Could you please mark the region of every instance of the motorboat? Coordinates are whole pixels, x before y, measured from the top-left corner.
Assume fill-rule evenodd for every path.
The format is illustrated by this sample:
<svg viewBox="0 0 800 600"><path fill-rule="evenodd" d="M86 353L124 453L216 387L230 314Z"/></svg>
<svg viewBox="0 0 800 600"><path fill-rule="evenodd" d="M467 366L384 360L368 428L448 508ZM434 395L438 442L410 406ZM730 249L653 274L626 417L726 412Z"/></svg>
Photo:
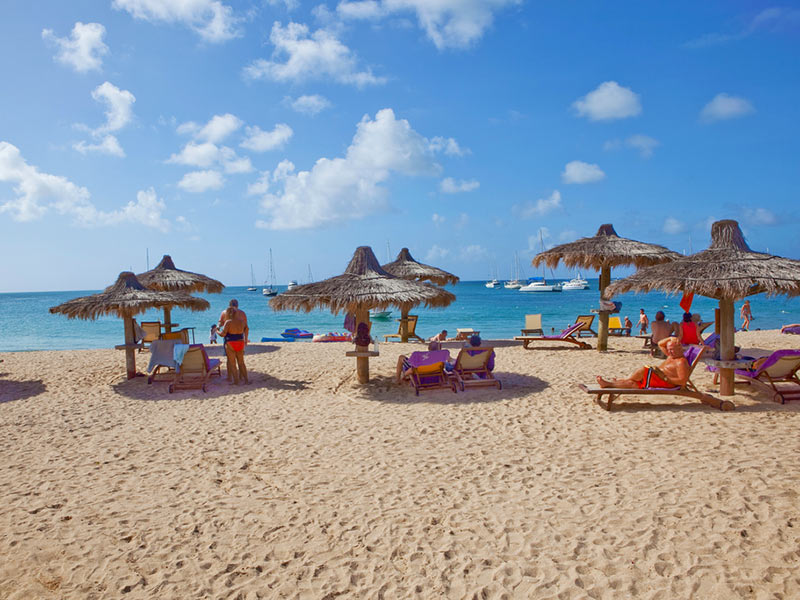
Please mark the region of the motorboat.
<svg viewBox="0 0 800 600"><path fill-rule="evenodd" d="M584 290L589 289L589 282L579 277L578 278L574 278L569 281L562 284L562 289L566 291L567 290Z"/></svg>
<svg viewBox="0 0 800 600"><path fill-rule="evenodd" d="M369 315L371 320L389 320L391 317L392 311L370 311Z"/></svg>
<svg viewBox="0 0 800 600"><path fill-rule="evenodd" d="M562 286L560 283L552 284L547 284L543 278L542 280L536 280L531 282L526 285L519 288L519 292L562 292Z"/></svg>
<svg viewBox="0 0 800 600"><path fill-rule="evenodd" d="M290 280L287 286L287 290L291 290L292 289L298 285L298 282L295 280Z"/></svg>
<svg viewBox="0 0 800 600"><path fill-rule="evenodd" d="M503 287L506 289L520 289L523 285L520 281L516 280L509 280L504 283Z"/></svg>
<svg viewBox="0 0 800 600"><path fill-rule="evenodd" d="M489 281L485 283L485 288L495 289L499 289L501 284L496 278Z"/></svg>

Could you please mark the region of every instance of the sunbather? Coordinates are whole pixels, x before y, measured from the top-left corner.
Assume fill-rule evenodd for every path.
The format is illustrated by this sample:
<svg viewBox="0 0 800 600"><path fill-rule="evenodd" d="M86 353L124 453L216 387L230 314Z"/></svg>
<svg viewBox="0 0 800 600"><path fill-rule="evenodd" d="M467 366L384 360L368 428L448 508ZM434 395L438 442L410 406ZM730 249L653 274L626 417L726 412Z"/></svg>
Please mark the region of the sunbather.
<svg viewBox="0 0 800 600"><path fill-rule="evenodd" d="M781 327L781 333L800 333L800 323L793 324L788 324Z"/></svg>
<svg viewBox="0 0 800 600"><path fill-rule="evenodd" d="M642 389L650 387L663 388L679 387L684 385L689 377L690 371L689 363L683 354L683 349L679 340L674 337L669 337L658 342L658 346L668 358L657 367L642 367L636 370L632 375L627 378L607 380L599 376L595 379L601 388L609 388Z"/></svg>

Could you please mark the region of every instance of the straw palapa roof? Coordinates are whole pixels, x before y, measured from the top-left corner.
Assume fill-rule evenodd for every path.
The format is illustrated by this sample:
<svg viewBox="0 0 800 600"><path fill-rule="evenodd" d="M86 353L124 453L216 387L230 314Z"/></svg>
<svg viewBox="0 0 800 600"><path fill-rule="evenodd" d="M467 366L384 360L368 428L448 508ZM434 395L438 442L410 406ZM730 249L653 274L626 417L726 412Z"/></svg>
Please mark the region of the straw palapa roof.
<svg viewBox="0 0 800 600"><path fill-rule="evenodd" d="M686 257L682 257L671 263L640 270L631 276L611 284L607 292L613 295L628 292L645 292L660 290L669 293L691 292L712 298L738 300L750 295L761 293L772 295L784 294L790 296L800 295L800 261L770 255L753 251L748 246L736 221L724 220L713 223L711 230L712 243L708 249Z"/></svg>
<svg viewBox="0 0 800 600"><path fill-rule="evenodd" d="M73 299L49 309L50 312L63 314L70 318L93 319L105 314L115 314L119 316L132 316L153 308L175 307L186 308L195 311L207 310L210 306L206 300L194 297L185 292L171 292L151 290L142 285L132 272L122 272L115 283L108 287L101 293Z"/></svg>
<svg viewBox="0 0 800 600"><path fill-rule="evenodd" d="M459 277L441 269L418 262L411 255L408 248L402 248L395 261L382 265L382 268L387 272L396 277L408 280L429 281L437 285L454 284L459 281Z"/></svg>
<svg viewBox="0 0 800 600"><path fill-rule="evenodd" d="M341 311L354 312L359 309L384 309L390 306L394 306L405 309L422 304L431 307L445 307L455 300L455 295L443 289L432 285L403 279L393 276L381 267L369 246L358 247L343 274L318 282L297 286L270 300L270 306L276 310L292 310L308 312L316 308L327 307L335 314Z"/></svg>
<svg viewBox="0 0 800 600"><path fill-rule="evenodd" d="M138 280L146 287L154 290L173 291L220 293L224 287L221 282L201 274L185 271L177 268L169 255L164 255L162 259L154 269L137 275Z"/></svg>
<svg viewBox="0 0 800 600"><path fill-rule="evenodd" d="M562 260L567 268L581 268L599 271L605 267L630 266L643 267L672 261L682 256L662 246L619 237L612 224L602 224L595 236L582 238L575 241L557 246L536 255L532 261L533 266L538 266L543 262L550 268L555 268Z"/></svg>

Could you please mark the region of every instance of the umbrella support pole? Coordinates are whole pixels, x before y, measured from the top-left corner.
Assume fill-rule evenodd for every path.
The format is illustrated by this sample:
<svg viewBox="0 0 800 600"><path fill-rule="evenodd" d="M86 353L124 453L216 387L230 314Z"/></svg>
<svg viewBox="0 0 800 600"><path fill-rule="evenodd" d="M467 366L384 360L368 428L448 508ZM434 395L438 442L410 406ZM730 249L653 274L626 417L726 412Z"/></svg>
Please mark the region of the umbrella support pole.
<svg viewBox="0 0 800 600"><path fill-rule="evenodd" d="M124 324L126 365L127 377L129 379L133 379L136 374L135 356L136 352L135 347L133 319L131 315L124 315L123 320Z"/></svg>
<svg viewBox="0 0 800 600"><path fill-rule="evenodd" d="M369 382L369 355L356 356L356 368L358 383L365 384ZM370 324L369 315L369 311L364 309L360 309L355 312L356 328L357 335L360 323L365 323L369 329ZM369 351L369 347L356 345L355 349L357 354L367 354Z"/></svg>
<svg viewBox="0 0 800 600"><path fill-rule="evenodd" d="M400 331L400 335L402 343L408 342L409 337L408 334L408 316L409 312L408 309L401 309Z"/></svg>
<svg viewBox="0 0 800 600"><path fill-rule="evenodd" d="M727 299L719 299L720 316L719 320L720 326L720 360L732 360L735 358L734 341L734 305L733 300ZM730 396L734 395L734 369L720 369L720 385L719 392L721 396Z"/></svg>
<svg viewBox="0 0 800 600"><path fill-rule="evenodd" d="M597 350L602 352L607 351L608 341L608 329L609 311L600 311L598 319L598 335ZM599 288L601 300L605 299L605 289L610 283L610 267L604 266L601 270L599 280Z"/></svg>
<svg viewBox="0 0 800 600"><path fill-rule="evenodd" d="M171 332L172 328L171 317L171 307L164 307L164 331L167 333Z"/></svg>

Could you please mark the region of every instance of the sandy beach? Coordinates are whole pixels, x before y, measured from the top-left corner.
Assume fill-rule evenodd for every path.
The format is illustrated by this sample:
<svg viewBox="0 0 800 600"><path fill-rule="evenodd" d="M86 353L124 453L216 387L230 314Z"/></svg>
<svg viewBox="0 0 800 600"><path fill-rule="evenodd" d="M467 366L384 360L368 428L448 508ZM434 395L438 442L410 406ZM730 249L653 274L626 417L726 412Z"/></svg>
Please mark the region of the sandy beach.
<svg viewBox="0 0 800 600"><path fill-rule="evenodd" d="M735 412L723 413L685 398L629 397L609 414L576 387L598 375L624 376L650 359L637 339L611 338L608 354L559 347L524 350L519 346L498 347L496 372L503 390L414 392L393 382L397 355L422 348L411 344L381 344L381 355L371 361L371 384L357 385L353 360L343 356L351 344L254 344L247 351L251 385L237 387L215 378L207 391L167 392L167 383L147 384L145 378L125 380L123 353L113 350L4 353L0 371L0 598L800 598L800 402L779 405L757 391L737 387ZM800 346L800 338L767 331L736 334L742 348L775 349ZM711 387L711 375L699 368L692 378L702 390ZM148 353L137 356L139 370L147 367Z"/></svg>

